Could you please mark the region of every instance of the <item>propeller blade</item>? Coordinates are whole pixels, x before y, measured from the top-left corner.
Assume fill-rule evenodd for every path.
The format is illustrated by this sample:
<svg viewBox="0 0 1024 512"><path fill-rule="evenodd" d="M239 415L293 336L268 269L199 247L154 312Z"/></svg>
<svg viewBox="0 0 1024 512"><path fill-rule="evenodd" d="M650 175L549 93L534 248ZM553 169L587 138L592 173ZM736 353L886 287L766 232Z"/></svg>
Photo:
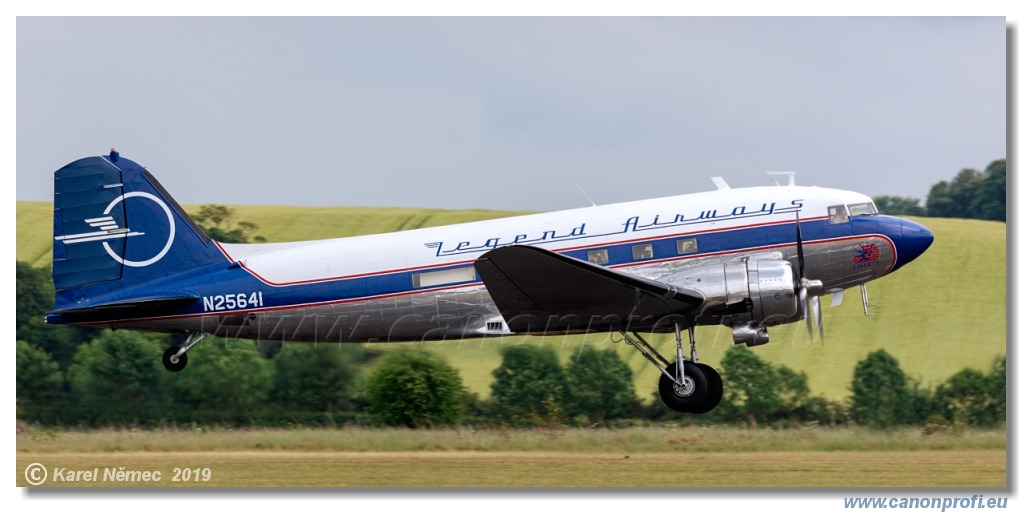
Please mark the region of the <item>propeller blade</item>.
<svg viewBox="0 0 1024 512"><path fill-rule="evenodd" d="M813 299L814 316L817 320L820 335L824 340L819 301L817 295L821 292L823 284L820 280L810 280L806 278L805 259L799 214L797 210L796 215L796 238L798 265L795 287L798 292L803 318L805 320L809 338L814 339L811 311Z"/></svg>
<svg viewBox="0 0 1024 512"><path fill-rule="evenodd" d="M800 224L799 211L796 211L796 238L798 262L798 269L799 273L797 277L798 280L803 279L805 275L805 261L803 247L801 228Z"/></svg>
<svg viewBox="0 0 1024 512"><path fill-rule="evenodd" d="M812 317L810 313L810 304L806 287L801 284L799 292L799 297L803 318L806 322L806 326L809 338L813 339Z"/></svg>
<svg viewBox="0 0 1024 512"><path fill-rule="evenodd" d="M823 324L822 311L818 295L811 298L812 303L812 307L814 311L815 320L818 326L818 330L819 336L824 345L824 335Z"/></svg>

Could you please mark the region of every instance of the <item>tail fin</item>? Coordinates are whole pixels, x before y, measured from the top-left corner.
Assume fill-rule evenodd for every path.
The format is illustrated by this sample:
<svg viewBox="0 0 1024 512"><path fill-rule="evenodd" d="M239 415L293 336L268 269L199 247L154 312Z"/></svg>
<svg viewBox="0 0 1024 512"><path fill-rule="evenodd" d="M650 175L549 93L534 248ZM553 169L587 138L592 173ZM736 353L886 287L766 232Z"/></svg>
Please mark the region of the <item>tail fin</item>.
<svg viewBox="0 0 1024 512"><path fill-rule="evenodd" d="M112 150L109 156L87 157L68 164L55 172L54 201L53 280L57 291L54 311L88 305L90 298L114 294L119 290L200 266L227 261L220 251L147 170Z"/></svg>

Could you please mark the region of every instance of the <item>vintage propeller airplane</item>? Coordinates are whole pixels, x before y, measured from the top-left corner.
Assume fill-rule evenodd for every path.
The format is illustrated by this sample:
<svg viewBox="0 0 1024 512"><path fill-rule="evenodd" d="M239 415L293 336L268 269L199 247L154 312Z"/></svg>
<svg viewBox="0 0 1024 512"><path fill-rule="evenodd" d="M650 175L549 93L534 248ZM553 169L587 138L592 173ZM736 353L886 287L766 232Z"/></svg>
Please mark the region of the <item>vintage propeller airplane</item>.
<svg viewBox="0 0 1024 512"><path fill-rule="evenodd" d="M715 408L723 394L722 379L712 367L698 362L694 326L723 324L733 329L734 342L754 346L769 342L768 327L806 319L809 333L815 317L821 331L819 296L832 293L835 304L846 288L861 286L866 309L864 284L899 269L921 255L932 244L933 233L913 221L878 214L870 198L856 192L794 185L733 189L716 177L716 191L394 233L292 243L228 244L210 240L147 170L112 150L109 155L83 158L55 171L53 265L56 300L47 322L110 328L189 333L184 346L168 348L162 360L168 371L181 371L187 363L187 352L208 335L265 340L320 342L386 342L599 332L619 333L661 372L659 393L669 408L699 414ZM675 363L656 351L639 333L675 333ZM682 331L689 333L689 360L685 355Z"/></svg>

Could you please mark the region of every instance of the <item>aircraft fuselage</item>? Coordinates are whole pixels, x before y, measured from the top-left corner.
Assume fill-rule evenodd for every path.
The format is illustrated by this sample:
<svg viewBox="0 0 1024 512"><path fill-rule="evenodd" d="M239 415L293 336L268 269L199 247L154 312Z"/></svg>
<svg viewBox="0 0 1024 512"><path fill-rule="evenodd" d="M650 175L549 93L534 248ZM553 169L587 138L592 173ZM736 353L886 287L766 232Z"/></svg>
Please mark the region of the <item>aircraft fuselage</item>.
<svg viewBox="0 0 1024 512"><path fill-rule="evenodd" d="M695 268L720 268L728 262L763 259L784 260L796 265L796 220L799 213L808 276L821 281L825 292L858 286L895 270L927 248L903 231L910 221L881 215L830 216L829 207L871 204L871 198L854 192L813 187L775 186L716 191L394 233L305 242L254 244L218 244L224 262L146 282L146 293L187 292L201 299L176 311L134 318L89 319L89 325L157 331L201 331L218 336L271 340L322 342L426 341L512 334L473 267L475 259L490 250L511 245L531 245L651 280L666 280ZM129 300L140 291L128 287L103 300ZM722 316L714 313L696 318L701 325L722 323ZM799 315L774 320L773 324L799 320Z"/></svg>

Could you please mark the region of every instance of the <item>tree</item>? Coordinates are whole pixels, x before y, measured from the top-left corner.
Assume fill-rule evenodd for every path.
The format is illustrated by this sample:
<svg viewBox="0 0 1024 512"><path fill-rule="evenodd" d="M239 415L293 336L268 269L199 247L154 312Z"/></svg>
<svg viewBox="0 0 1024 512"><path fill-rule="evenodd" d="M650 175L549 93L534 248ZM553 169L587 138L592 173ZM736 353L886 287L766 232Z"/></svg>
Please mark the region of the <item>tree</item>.
<svg viewBox="0 0 1024 512"><path fill-rule="evenodd" d="M282 350L284 346L283 340L278 339L276 340L254 340L253 343L255 347L262 357L269 359L274 359Z"/></svg>
<svg viewBox="0 0 1024 512"><path fill-rule="evenodd" d="M799 408L798 417L803 421L816 423L824 425L833 426L847 423L848 419L846 408L843 404L825 398L821 396L814 396L808 398Z"/></svg>
<svg viewBox="0 0 1024 512"><path fill-rule="evenodd" d="M590 423L602 423L607 419L626 417L632 414L640 404L634 388L632 371L613 349L598 350L590 346L585 346L571 362L566 370L569 393L567 412L571 415L585 415Z"/></svg>
<svg viewBox="0 0 1024 512"><path fill-rule="evenodd" d="M528 345L504 347L501 352L502 364L492 372L495 379L491 386L491 402L494 416L514 425L531 425L538 426L561 420L563 413L563 405L567 397L567 380L553 348Z"/></svg>
<svg viewBox="0 0 1024 512"><path fill-rule="evenodd" d="M811 398L807 375L804 371L798 372L786 366L780 366L774 368L777 379L776 387L777 393L783 404L776 414L778 416L793 419L801 419Z"/></svg>
<svg viewBox="0 0 1024 512"><path fill-rule="evenodd" d="M941 408L936 398L935 392L929 387L925 386L917 379L908 378L908 389L910 400L907 406L907 422L914 424L926 424L931 417L941 413Z"/></svg>
<svg viewBox="0 0 1024 512"><path fill-rule="evenodd" d="M190 353L188 368L183 371L167 375L174 402L177 406L176 417L195 419L201 421L223 421L235 423L243 423L254 418L267 400L272 383L270 363L263 359L252 343L242 340L230 340L210 337Z"/></svg>
<svg viewBox="0 0 1024 512"><path fill-rule="evenodd" d="M987 220L1006 221L1006 159L1002 159L991 162L984 172L980 181L977 185L977 190L974 198L974 202L971 208L977 218Z"/></svg>
<svg viewBox="0 0 1024 512"><path fill-rule="evenodd" d="M916 198L883 195L874 197L873 200L879 213L898 216L926 216L926 211L920 204L920 200Z"/></svg>
<svg viewBox="0 0 1024 512"><path fill-rule="evenodd" d="M105 331L87 344L81 345L68 372L72 394L80 408L82 418L102 423L123 424L136 423L163 417L166 403L163 386L166 371L161 364L162 350L160 336L126 331Z"/></svg>
<svg viewBox="0 0 1024 512"><path fill-rule="evenodd" d="M949 182L941 181L933 186L926 202L928 215L936 217L950 217L1005 221L1006 188L1005 159L992 161L983 173L973 169L963 169Z"/></svg>
<svg viewBox="0 0 1024 512"><path fill-rule="evenodd" d="M734 345L727 350L722 360L722 376L726 392L724 397L726 410L733 409L738 418L743 418L751 425L768 422L786 405L777 388L779 373L773 366L756 355L753 351L742 345Z"/></svg>
<svg viewBox="0 0 1024 512"><path fill-rule="evenodd" d="M987 375L988 393L992 396L995 406L995 414L1001 423L1005 423L1006 417L1006 356L1002 355L995 360L992 366L991 372Z"/></svg>
<svg viewBox="0 0 1024 512"><path fill-rule="evenodd" d="M254 241L261 242L267 241L264 237L258 235L252 236L259 226L254 223L246 221L234 221L234 209L223 205L209 204L201 206L199 212L192 217L208 236L220 242L231 243L248 243L251 235Z"/></svg>
<svg viewBox="0 0 1024 512"><path fill-rule="evenodd" d="M62 371L66 370L70 365L79 345L88 340L96 331L92 329L63 325L45 324L45 315L52 308L54 301L54 288L49 269L33 267L20 260L17 264L16 285L16 339L24 341L45 351L57 362Z"/></svg>
<svg viewBox="0 0 1024 512"><path fill-rule="evenodd" d="M975 426L989 426L995 423L993 416L994 408L984 373L974 369L966 368L951 376L944 384L940 385L936 392L937 399L955 425L964 424Z"/></svg>
<svg viewBox="0 0 1024 512"><path fill-rule="evenodd" d="M883 349L872 352L855 366L851 389L852 393L850 410L852 418L858 423L878 428L887 428L909 423L908 405L911 400L907 379L897 360Z"/></svg>
<svg viewBox="0 0 1024 512"><path fill-rule="evenodd" d="M79 346L89 340L89 334L99 332L92 329L73 326L47 324L42 317L32 317L18 329L15 337L47 352L58 364L62 371L66 371L71 364Z"/></svg>
<svg viewBox="0 0 1024 512"><path fill-rule="evenodd" d="M18 417L31 421L52 421L61 404L63 379L57 364L46 352L23 341L17 341L16 356L16 400Z"/></svg>
<svg viewBox="0 0 1024 512"><path fill-rule="evenodd" d="M954 424L964 424L981 427L991 427L1004 423L1006 407L1005 396L1005 356L1001 356L993 363L992 370L987 374L974 369L967 368L949 377L936 391L936 398L946 417L952 420Z"/></svg>
<svg viewBox="0 0 1024 512"><path fill-rule="evenodd" d="M928 216L935 217L955 217L962 216L963 209L958 209L950 194L950 187L949 183L943 180L933 185L930 190L926 202L926 209Z"/></svg>
<svg viewBox="0 0 1024 512"><path fill-rule="evenodd" d="M962 169L954 178L950 183L949 190L949 195L951 200L956 206L958 213L955 217L968 218L978 218L977 212L973 209L977 206L975 200L981 184L983 180L981 173L974 169Z"/></svg>
<svg viewBox="0 0 1024 512"><path fill-rule="evenodd" d="M384 356L369 380L368 387L370 398L369 412L384 424L414 428L456 424L461 418L463 413L465 388L456 370L428 352L405 350L389 353Z"/></svg>
<svg viewBox="0 0 1024 512"><path fill-rule="evenodd" d="M275 370L271 395L272 399L286 408L329 413L346 409L361 373L360 363L365 353L363 346L355 344L344 345L288 343L274 359Z"/></svg>
<svg viewBox="0 0 1024 512"><path fill-rule="evenodd" d="M16 266L16 329L19 329L30 320L34 318L42 318L52 308L54 301L54 287L49 272L45 269L35 268L23 261L17 261Z"/></svg>

